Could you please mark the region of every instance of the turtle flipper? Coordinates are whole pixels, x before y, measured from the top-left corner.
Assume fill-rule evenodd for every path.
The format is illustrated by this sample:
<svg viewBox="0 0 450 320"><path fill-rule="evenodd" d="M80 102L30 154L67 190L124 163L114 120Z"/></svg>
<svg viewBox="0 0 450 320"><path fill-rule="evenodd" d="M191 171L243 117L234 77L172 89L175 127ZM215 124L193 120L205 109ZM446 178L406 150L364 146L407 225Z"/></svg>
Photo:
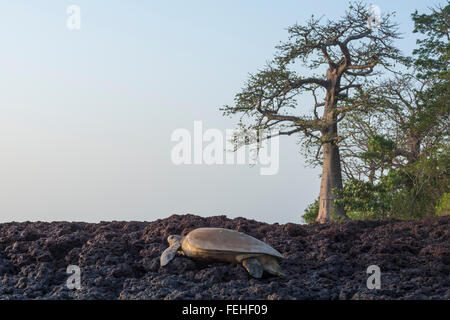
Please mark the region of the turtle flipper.
<svg viewBox="0 0 450 320"><path fill-rule="evenodd" d="M286 276L284 272L281 269L276 259L272 257L265 257L264 256L263 261L261 261L264 271L277 276Z"/></svg>
<svg viewBox="0 0 450 320"><path fill-rule="evenodd" d="M247 270L250 275L255 278L261 278L263 273L263 267L257 258L248 258L248 259L244 259L242 262L243 267Z"/></svg>
<svg viewBox="0 0 450 320"><path fill-rule="evenodd" d="M165 250L162 254L160 258L160 265L163 266L167 265L175 256L178 250L181 246L181 242L176 242L173 244Z"/></svg>

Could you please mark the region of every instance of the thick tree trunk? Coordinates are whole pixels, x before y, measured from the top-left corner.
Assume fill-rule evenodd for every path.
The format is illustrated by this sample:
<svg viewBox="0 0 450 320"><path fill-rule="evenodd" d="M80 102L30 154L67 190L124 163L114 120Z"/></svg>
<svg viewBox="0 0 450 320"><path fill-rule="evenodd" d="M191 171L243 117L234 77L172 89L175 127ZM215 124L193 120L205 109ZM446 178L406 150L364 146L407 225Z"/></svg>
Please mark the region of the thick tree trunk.
<svg viewBox="0 0 450 320"><path fill-rule="evenodd" d="M346 217L345 209L340 206L335 205L334 201L336 197L332 191L335 188L342 189L342 181L340 161L339 148L334 142L328 142L323 145L323 168L320 191L320 203L318 216L316 220L318 222L323 223L331 220L331 213L333 212L336 217Z"/></svg>
<svg viewBox="0 0 450 320"><path fill-rule="evenodd" d="M323 168L321 182L319 204L319 212L316 221L322 223L330 221L332 212L337 217L346 218L345 208L335 205L334 201L336 197L333 193L333 188L342 189L343 186L342 181L341 164L339 150L337 143L338 136L336 118L334 111L336 107L336 98L335 94L340 82L335 70L328 70L327 77L330 86L327 91L326 102L324 109L323 120L329 124L327 127L323 128L322 133L323 145L322 143L323 159Z"/></svg>

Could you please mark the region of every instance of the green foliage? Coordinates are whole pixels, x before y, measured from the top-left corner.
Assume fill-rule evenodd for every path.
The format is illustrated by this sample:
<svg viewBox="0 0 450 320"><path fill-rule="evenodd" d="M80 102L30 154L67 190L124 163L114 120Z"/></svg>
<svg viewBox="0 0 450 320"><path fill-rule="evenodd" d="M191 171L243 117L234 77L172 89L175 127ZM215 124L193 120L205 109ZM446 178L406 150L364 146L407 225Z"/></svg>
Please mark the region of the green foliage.
<svg viewBox="0 0 450 320"><path fill-rule="evenodd" d="M431 84L424 92L419 93L420 103L427 106L413 124L418 132L422 131L426 128L433 126L439 129L448 135L448 125L450 106L450 74L449 70L450 52L450 36L449 32L450 24L450 3L444 7L440 6L432 9L430 14L419 14L417 11L411 15L415 25L414 32L424 34L426 38L417 40L418 47L413 52L415 58L414 63L420 72L418 76ZM441 119L440 125L435 121Z"/></svg>
<svg viewBox="0 0 450 320"><path fill-rule="evenodd" d="M415 219L433 216L436 214L436 207L443 194L448 192L449 178L449 149L448 145L435 146L434 150L429 150L427 154L422 155L419 160L397 171L400 178L400 185L403 191L400 198L395 201L399 203L398 208L401 213L408 218Z"/></svg>
<svg viewBox="0 0 450 320"><path fill-rule="evenodd" d="M346 181L343 189L335 191L338 196L337 203L345 208L350 219L366 219L370 220L388 218L392 210L392 200L389 183L385 182L374 185L368 182L353 179Z"/></svg>
<svg viewBox="0 0 450 320"><path fill-rule="evenodd" d="M383 162L392 160L394 151L396 147L394 142L388 138L382 135L373 135L369 138L368 145L368 151L364 152L360 154L361 159L365 161L369 161L371 160L376 162L380 164Z"/></svg>
<svg viewBox="0 0 450 320"><path fill-rule="evenodd" d="M308 205L308 206L305 210L305 212L302 218L307 224L315 222L316 217L317 218L319 210L319 198L317 198L312 204Z"/></svg>
<svg viewBox="0 0 450 320"><path fill-rule="evenodd" d="M400 168L390 168L388 174L384 176L376 183L354 179L346 180L342 190L334 190L337 197L336 204L342 205L346 209L348 217L352 219L363 220L397 219L406 220L420 219L434 216L450 214L450 196L448 191L449 179L449 146L441 145L436 147L427 154L422 156L415 162ZM317 200L308 206L303 217L306 223L314 222L319 210L319 201Z"/></svg>
<svg viewBox="0 0 450 320"><path fill-rule="evenodd" d="M448 80L448 68L450 47L449 38L450 5L447 4L445 7L440 7L433 9L431 14L419 14L417 11L411 15L415 25L413 32L424 34L427 38L417 40L418 48L413 51L413 53L416 57L414 64L422 70L421 75L424 78L437 77L446 77Z"/></svg>
<svg viewBox="0 0 450 320"><path fill-rule="evenodd" d="M450 213L450 194L449 192L445 192L447 193L444 193L440 199L439 198L438 204L436 207L436 215L438 216L449 215Z"/></svg>
<svg viewBox="0 0 450 320"><path fill-rule="evenodd" d="M338 198L335 202L345 207L349 218L354 219L373 220L393 218L405 220L426 218L431 216L449 214L450 198L448 194L449 177L448 173L449 165L448 148L436 148L433 153L422 156L418 161L398 169L391 168L388 174L375 184L355 179L346 180L343 190L335 190Z"/></svg>

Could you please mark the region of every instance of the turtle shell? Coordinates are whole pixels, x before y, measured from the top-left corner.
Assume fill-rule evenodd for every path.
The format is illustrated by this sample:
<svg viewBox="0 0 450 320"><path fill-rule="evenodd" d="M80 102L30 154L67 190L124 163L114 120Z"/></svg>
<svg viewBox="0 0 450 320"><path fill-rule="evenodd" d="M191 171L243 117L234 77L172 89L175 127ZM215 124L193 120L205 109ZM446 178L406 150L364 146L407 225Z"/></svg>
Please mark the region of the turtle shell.
<svg viewBox="0 0 450 320"><path fill-rule="evenodd" d="M265 243L247 234L233 230L220 228L198 228L187 234L184 240L188 242L191 248L197 248L203 250L219 251L239 253L257 253L271 255L280 258L284 258L281 253Z"/></svg>

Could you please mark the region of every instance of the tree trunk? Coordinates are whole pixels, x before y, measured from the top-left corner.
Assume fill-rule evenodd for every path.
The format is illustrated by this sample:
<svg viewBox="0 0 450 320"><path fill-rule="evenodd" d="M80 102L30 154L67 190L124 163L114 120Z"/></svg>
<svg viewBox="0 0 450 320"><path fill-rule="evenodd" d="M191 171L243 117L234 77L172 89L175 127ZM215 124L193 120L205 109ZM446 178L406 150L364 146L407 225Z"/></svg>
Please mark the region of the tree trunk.
<svg viewBox="0 0 450 320"><path fill-rule="evenodd" d="M331 213L333 212L336 217L347 217L343 207L335 205L334 200L336 197L331 190L335 188L342 189L342 181L340 161L339 148L334 142L328 142L323 144L323 170L321 179L319 212L316 221L322 223L329 221L331 221Z"/></svg>
<svg viewBox="0 0 450 320"><path fill-rule="evenodd" d="M374 161L370 160L370 165L369 163L370 168L368 180L369 183L373 185L374 183L375 178L376 168Z"/></svg>
<svg viewBox="0 0 450 320"><path fill-rule="evenodd" d="M319 212L316 221L322 223L326 222L331 220L331 212L337 217L346 217L345 208L335 205L334 201L336 197L332 192L334 188L342 189L343 185L342 183L341 164L339 150L337 143L338 136L336 118L334 111L336 107L336 90L339 86L340 80L336 73L337 71L328 70L327 74L327 78L329 82L329 86L325 100L327 101L324 108L323 121L331 124L321 130L323 142L322 146L323 154L323 168L321 182L319 204Z"/></svg>
<svg viewBox="0 0 450 320"><path fill-rule="evenodd" d="M416 136L412 135L410 135L407 139L407 144L409 151L408 163L414 163L418 159L420 152L420 141Z"/></svg>

